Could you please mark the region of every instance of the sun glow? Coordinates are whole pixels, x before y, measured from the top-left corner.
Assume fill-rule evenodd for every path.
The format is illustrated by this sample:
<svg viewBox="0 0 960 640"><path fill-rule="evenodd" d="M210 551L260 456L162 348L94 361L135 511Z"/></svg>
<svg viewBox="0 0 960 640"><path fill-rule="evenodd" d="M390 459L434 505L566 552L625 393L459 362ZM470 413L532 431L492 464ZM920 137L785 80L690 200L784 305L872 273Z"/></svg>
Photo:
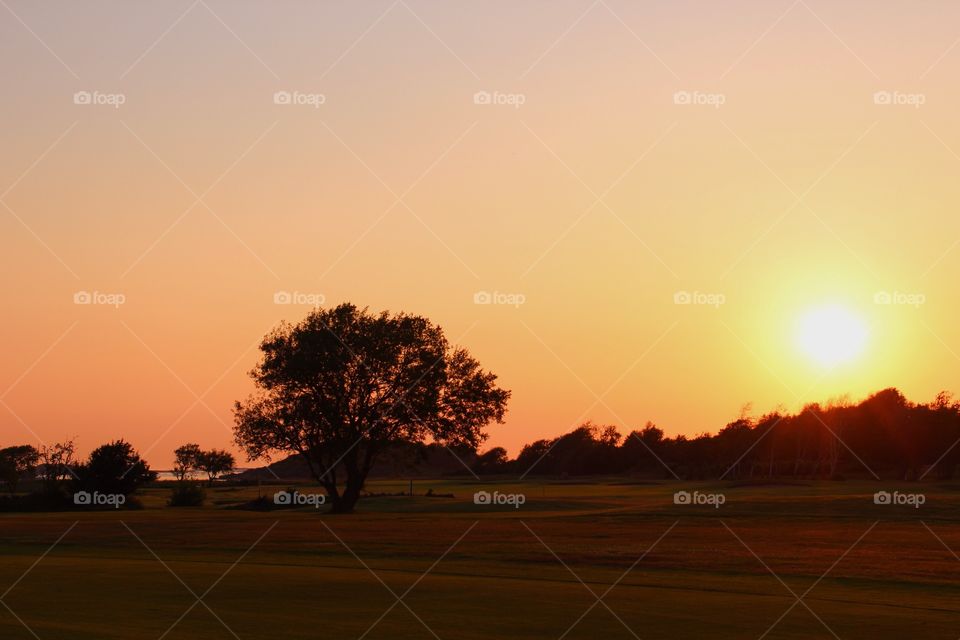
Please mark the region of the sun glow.
<svg viewBox="0 0 960 640"><path fill-rule="evenodd" d="M809 358L820 366L832 367L852 361L861 354L866 344L868 332L860 318L842 306L828 306L810 310L799 319L796 337L798 348Z"/></svg>

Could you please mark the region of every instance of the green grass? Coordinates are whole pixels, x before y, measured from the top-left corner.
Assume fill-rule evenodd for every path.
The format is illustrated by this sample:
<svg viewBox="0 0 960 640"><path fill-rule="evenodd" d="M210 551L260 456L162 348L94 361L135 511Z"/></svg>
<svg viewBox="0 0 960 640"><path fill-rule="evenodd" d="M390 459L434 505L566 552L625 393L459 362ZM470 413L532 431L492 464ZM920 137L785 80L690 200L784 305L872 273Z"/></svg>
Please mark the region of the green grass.
<svg viewBox="0 0 960 640"><path fill-rule="evenodd" d="M479 638L634 638L758 638L780 619L767 638L957 638L960 616L959 560L938 541L960 552L960 490L935 484L905 485L900 490L925 492L928 501L920 509L873 505L872 492L896 487L844 482L735 487L728 483L676 484L632 484L614 481L593 483L509 483L417 482L416 492L454 493L456 498L384 497L362 500L358 514L332 517L310 509L258 512L230 508L257 496L257 487L209 489L207 506L197 509L165 509L166 488L147 489L142 511L24 514L0 514L0 595L13 585L0 606L0 639L35 638L14 613L43 640L129 639L300 638ZM672 492L679 490L722 491L728 500L721 508L673 505ZM525 492L528 501L519 509L473 505L473 491ZM371 491L405 491L405 482L377 482ZM37 559L76 521L76 526L38 563ZM805 598L799 605L789 589Z"/></svg>

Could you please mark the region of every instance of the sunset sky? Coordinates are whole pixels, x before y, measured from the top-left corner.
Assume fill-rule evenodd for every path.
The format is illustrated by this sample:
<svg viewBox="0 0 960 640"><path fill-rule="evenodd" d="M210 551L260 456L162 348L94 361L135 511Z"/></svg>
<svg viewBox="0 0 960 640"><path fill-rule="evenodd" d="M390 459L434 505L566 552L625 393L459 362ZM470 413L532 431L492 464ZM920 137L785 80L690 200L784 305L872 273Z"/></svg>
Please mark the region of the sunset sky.
<svg viewBox="0 0 960 640"><path fill-rule="evenodd" d="M51 442L75 436L81 453L117 436L129 439L157 469L169 467L174 447L192 440L206 447L232 447L232 402L248 395L260 337L279 321L301 319L315 300L422 314L435 321L514 391L506 424L492 427L490 442L514 453L527 441L559 435L588 419L630 430L652 420L671 435L716 431L752 402L754 414L897 386L912 400L928 401L943 389L959 391L960 159L960 6L950 2L630 2L623 0L473 2L408 0L284 3L207 0L148 3L3 0L0 4L0 247L4 350L0 365L0 444ZM491 304L476 304L478 292L496 293Z"/></svg>

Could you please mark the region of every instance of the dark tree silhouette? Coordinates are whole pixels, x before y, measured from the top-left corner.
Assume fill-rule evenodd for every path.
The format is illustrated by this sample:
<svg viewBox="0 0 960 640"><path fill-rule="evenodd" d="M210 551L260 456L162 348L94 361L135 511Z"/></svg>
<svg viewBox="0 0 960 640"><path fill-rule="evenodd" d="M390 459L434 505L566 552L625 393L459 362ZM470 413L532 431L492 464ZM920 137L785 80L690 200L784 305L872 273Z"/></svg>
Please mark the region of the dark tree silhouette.
<svg viewBox="0 0 960 640"><path fill-rule="evenodd" d="M184 481L189 474L199 468L198 463L202 452L200 446L194 443L187 443L174 450L175 460L173 472L178 480Z"/></svg>
<svg viewBox="0 0 960 640"><path fill-rule="evenodd" d="M75 444L73 439L51 445L44 445L39 449L40 464L38 468L38 474L43 482L44 492L52 494L60 492L63 480L74 475L73 467L75 463Z"/></svg>
<svg viewBox="0 0 960 640"><path fill-rule="evenodd" d="M473 466L474 471L479 474L487 473L488 474L501 473L506 470L509 459L507 451L502 447L495 447L477 457Z"/></svg>
<svg viewBox="0 0 960 640"><path fill-rule="evenodd" d="M360 496L365 480L377 456L392 443L433 441L453 446L462 445L475 450L486 437L481 429L491 421L502 422L510 393L496 386L496 375L482 370L466 350L450 346L440 328L425 318L406 314L372 313L349 303L328 310L316 309L296 325L285 324L267 336L261 343L262 359L251 375L259 391L235 407L235 440L253 460L277 452L299 452L316 480L328 491L333 513L351 512Z"/></svg>
<svg viewBox="0 0 960 640"><path fill-rule="evenodd" d="M94 450L84 464L76 466L74 470L78 489L88 491L96 491L101 493L129 495L142 485L156 479L157 475L139 455L128 442L121 440L100 446Z"/></svg>
<svg viewBox="0 0 960 640"><path fill-rule="evenodd" d="M23 476L33 473L39 460L39 452L32 445L20 445L0 449L0 480L8 489L11 494L15 492L20 481Z"/></svg>
<svg viewBox="0 0 960 640"><path fill-rule="evenodd" d="M207 474L209 486L212 486L215 480L220 476L231 471L235 468L235 460L234 455L226 451L214 449L209 451L200 451L196 458L196 468Z"/></svg>

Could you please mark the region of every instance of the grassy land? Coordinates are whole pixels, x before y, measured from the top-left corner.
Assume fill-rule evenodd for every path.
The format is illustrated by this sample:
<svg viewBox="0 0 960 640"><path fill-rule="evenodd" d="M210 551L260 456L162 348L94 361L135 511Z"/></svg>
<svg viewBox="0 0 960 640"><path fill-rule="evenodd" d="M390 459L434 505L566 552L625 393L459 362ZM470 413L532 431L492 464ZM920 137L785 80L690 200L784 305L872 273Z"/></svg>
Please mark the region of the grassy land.
<svg viewBox="0 0 960 640"><path fill-rule="evenodd" d="M310 508L264 512L230 508L257 496L257 487L217 488L201 509L165 509L166 489L147 490L142 511L0 515L0 601L0 639L35 638L18 617L42 640L262 638L484 638L758 638L768 631L767 638L956 638L960 633L960 561L944 545L960 552L960 491L947 485L905 485L899 489L927 495L922 507L873 505L873 491L898 487L852 482L759 486L599 483L470 484L420 481L416 492L454 493L456 498L388 497L366 499L353 516L326 516ZM520 509L473 505L472 494L479 489L524 493L528 500ZM672 494L679 489L724 493L727 502L719 508L673 504ZM371 491L390 492L407 489L404 483L380 482ZM68 528L63 540L43 555Z"/></svg>

